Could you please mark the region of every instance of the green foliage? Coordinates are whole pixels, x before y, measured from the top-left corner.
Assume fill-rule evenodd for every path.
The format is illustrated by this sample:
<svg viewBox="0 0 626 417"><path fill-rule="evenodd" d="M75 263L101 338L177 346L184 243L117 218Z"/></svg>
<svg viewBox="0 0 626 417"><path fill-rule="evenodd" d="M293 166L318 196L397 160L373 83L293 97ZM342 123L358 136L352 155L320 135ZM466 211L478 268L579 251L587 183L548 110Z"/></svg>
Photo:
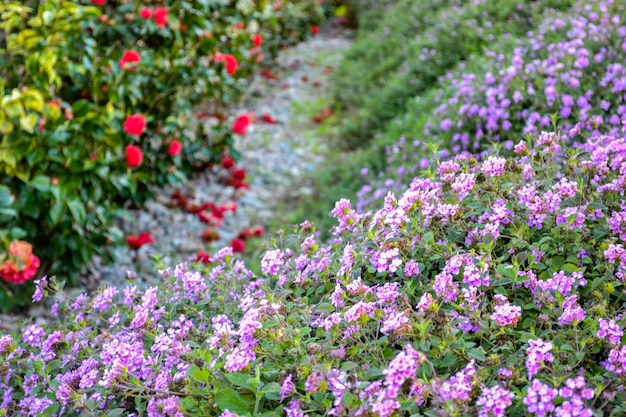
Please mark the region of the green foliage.
<svg viewBox="0 0 626 417"><path fill-rule="evenodd" d="M125 2L107 1L101 6L88 2L53 0L44 2L2 2L0 25L4 34L0 64L3 75L0 85L0 162L1 184L9 189L13 199L0 214L0 228L12 232L5 237L7 241L22 237L32 243L42 262L41 274L61 274L74 284L82 267L97 250L106 256L106 245L120 242L121 236L111 226L111 221L120 215L122 205L129 201L140 204L150 197L150 187L183 181L192 170L216 160L234 144L229 121L209 125L197 119L193 112L199 104L207 102L219 112L240 97L262 54L262 49L254 46L253 36L258 33L271 47L266 51L269 59L283 39L293 42L322 17L322 11L310 1L284 1L284 10L274 11L273 4L249 2L168 1L161 5L167 9L167 22L156 22L156 6L140 1ZM124 122L132 114L144 115L147 125L141 136L125 133ZM136 168L125 161L125 148L132 144L143 152L143 162ZM225 64L216 60L216 54L231 55L239 64L232 74ZM127 51L136 51L141 61L124 66L122 58ZM182 144L182 154L169 155L168 145L174 138ZM152 11L150 19L139 17L145 7Z"/></svg>

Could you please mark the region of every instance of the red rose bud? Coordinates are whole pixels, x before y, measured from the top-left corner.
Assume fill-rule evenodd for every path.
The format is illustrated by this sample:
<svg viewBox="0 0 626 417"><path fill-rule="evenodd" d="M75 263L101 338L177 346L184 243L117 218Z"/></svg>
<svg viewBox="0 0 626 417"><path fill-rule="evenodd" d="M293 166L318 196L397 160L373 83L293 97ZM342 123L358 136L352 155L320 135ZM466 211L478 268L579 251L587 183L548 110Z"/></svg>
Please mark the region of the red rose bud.
<svg viewBox="0 0 626 417"><path fill-rule="evenodd" d="M140 166L142 162L143 156L141 149L133 145L128 145L126 148L126 159L127 165L131 168L135 168Z"/></svg>
<svg viewBox="0 0 626 417"><path fill-rule="evenodd" d="M149 8L145 7L141 9L140 14L141 18L145 19L146 20L150 19L152 16L152 10Z"/></svg>
<svg viewBox="0 0 626 417"><path fill-rule="evenodd" d="M248 126L250 125L250 118L248 115L244 114L245 115L240 115L234 122L232 127L233 133L241 135L246 135Z"/></svg>
<svg viewBox="0 0 626 417"><path fill-rule="evenodd" d="M234 160L229 156L222 156L221 163L223 168L228 169L229 169L234 166Z"/></svg>
<svg viewBox="0 0 626 417"><path fill-rule="evenodd" d="M208 253L204 251L199 251L196 255L196 262L201 262L204 264L209 264L212 262Z"/></svg>
<svg viewBox="0 0 626 417"><path fill-rule="evenodd" d="M221 238L220 237L217 231L213 228L207 228L203 231L202 235L202 239L203 241L208 243L219 240Z"/></svg>
<svg viewBox="0 0 626 417"><path fill-rule="evenodd" d="M232 55L228 54L223 54L217 53L214 58L215 62L224 62L226 71L232 76L236 71L238 67L238 62L236 58Z"/></svg>
<svg viewBox="0 0 626 417"><path fill-rule="evenodd" d="M145 244L150 244L155 242L149 232L144 232L137 235L129 235L126 237L126 241L132 248L136 250Z"/></svg>
<svg viewBox="0 0 626 417"><path fill-rule="evenodd" d="M168 13L167 9L160 7L159 7L154 10L154 19L156 24L161 28L165 27L167 23L168 19L167 13L168 15Z"/></svg>
<svg viewBox="0 0 626 417"><path fill-rule="evenodd" d="M119 67L125 70L127 66L130 66L130 69L137 67L135 64L139 64L141 59L140 54L136 51L132 50L128 50L123 53L122 57L119 62Z"/></svg>
<svg viewBox="0 0 626 417"><path fill-rule="evenodd" d="M262 36L258 33L253 36L253 44L256 46L261 46L263 42Z"/></svg>
<svg viewBox="0 0 626 417"><path fill-rule="evenodd" d="M182 145L181 144L178 140L174 139L170 144L168 148L168 154L171 156L175 156L181 153L182 149Z"/></svg>
<svg viewBox="0 0 626 417"><path fill-rule="evenodd" d="M275 118L272 116L268 114L263 114L261 117L261 119L265 122L270 124L274 124L277 122Z"/></svg>
<svg viewBox="0 0 626 417"><path fill-rule="evenodd" d="M242 181L245 179L246 175L246 170L242 168L236 168L238 169L234 169L232 173L232 178L236 181Z"/></svg>
<svg viewBox="0 0 626 417"><path fill-rule="evenodd" d="M140 136L143 132L145 128L146 124L145 117L140 114L136 114L132 115L128 115L124 123L124 128L126 132L130 135L136 136Z"/></svg>
<svg viewBox="0 0 626 417"><path fill-rule="evenodd" d="M245 250L245 244L243 240L239 238L233 239L230 245L232 248L233 252L238 253L243 253Z"/></svg>
<svg viewBox="0 0 626 417"><path fill-rule="evenodd" d="M314 26L311 27L311 32L313 35L317 35L319 32L319 27L314 25Z"/></svg>
<svg viewBox="0 0 626 417"><path fill-rule="evenodd" d="M254 236L261 236L263 235L265 231L263 226L258 226L254 228L254 233L253 231Z"/></svg>

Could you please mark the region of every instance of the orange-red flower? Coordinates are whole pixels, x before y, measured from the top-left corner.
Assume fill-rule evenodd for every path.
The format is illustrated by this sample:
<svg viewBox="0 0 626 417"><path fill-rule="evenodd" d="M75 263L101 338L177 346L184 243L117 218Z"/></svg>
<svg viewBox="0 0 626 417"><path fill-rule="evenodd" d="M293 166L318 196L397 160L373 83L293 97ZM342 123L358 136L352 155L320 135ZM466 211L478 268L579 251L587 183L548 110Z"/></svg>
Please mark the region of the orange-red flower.
<svg viewBox="0 0 626 417"><path fill-rule="evenodd" d="M137 235L128 235L126 238L127 243L134 249L138 249L145 244L149 244L154 243L154 239L148 232L144 232Z"/></svg>
<svg viewBox="0 0 626 417"><path fill-rule="evenodd" d="M122 57L119 62L120 68L125 69L128 67L131 69L137 67L134 65L139 63L141 59L140 54L136 51L132 50L128 50L123 53Z"/></svg>
<svg viewBox="0 0 626 417"><path fill-rule="evenodd" d="M144 115L139 114L128 115L124 123L124 128L126 132L130 135L136 136L140 136L143 132L146 125L146 121Z"/></svg>
<svg viewBox="0 0 626 417"><path fill-rule="evenodd" d="M217 53L214 58L215 62L223 62L228 73L232 76L236 71L238 67L238 61L233 55Z"/></svg>
<svg viewBox="0 0 626 417"><path fill-rule="evenodd" d="M126 148L126 159L127 165L131 168L135 168L140 166L142 162L143 158L143 154L140 148L136 146L132 145L128 145Z"/></svg>
<svg viewBox="0 0 626 417"><path fill-rule="evenodd" d="M35 277L37 270L40 265L40 261L38 257L32 253L32 245L24 241L15 241L10 243L8 252L9 258L0 265L0 277L5 281L16 284L21 284ZM1 258L5 259L6 255Z"/></svg>

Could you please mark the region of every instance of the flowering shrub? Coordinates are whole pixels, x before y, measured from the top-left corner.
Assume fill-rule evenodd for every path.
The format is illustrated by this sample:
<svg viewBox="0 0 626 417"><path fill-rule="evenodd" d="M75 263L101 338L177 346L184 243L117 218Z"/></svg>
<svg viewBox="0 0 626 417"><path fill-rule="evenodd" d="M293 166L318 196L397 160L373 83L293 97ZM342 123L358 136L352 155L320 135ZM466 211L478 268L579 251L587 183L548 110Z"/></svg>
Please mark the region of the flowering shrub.
<svg viewBox="0 0 626 417"><path fill-rule="evenodd" d="M523 37L527 31L535 29L541 15L552 8L563 10L569 8L573 2L569 0L540 1L490 0L476 1L404 0L395 3L392 7L381 7L385 14L372 25L368 25L361 30L353 47L348 51L342 64L337 70L337 102L350 112L354 119L344 127L344 139L351 147L361 146L375 136L374 132L382 127L384 123L402 113L408 100L432 88L442 74L473 55L482 55L483 48L504 37Z"/></svg>
<svg viewBox="0 0 626 417"><path fill-rule="evenodd" d="M626 27L623 23L624 4L595 0L578 1L570 13L546 16L536 32L531 32L527 38L504 40L496 44L482 57L476 59L442 77L440 88L414 100L404 115L390 124L384 136L390 140L403 134L403 139L393 142L387 149L387 166L381 177L369 181L359 192L358 209L364 209L374 201L380 201L388 190L402 190L411 180L413 170L428 168L429 161L426 157L432 150L433 143L445 158L467 150L477 152L491 148L494 142L511 152L514 144L525 134L534 134L555 124L567 129L581 122L575 132L581 128L594 130L598 125L605 131L619 132L626 109L623 91L626 75L623 65L626 54Z"/></svg>
<svg viewBox="0 0 626 417"><path fill-rule="evenodd" d="M60 318L59 325L24 327L19 334L0 335L2 409L9 415L69 415L90 414L167 416L219 414L223 416L273 414L292 416L312 415L539 416L624 414L624 312L622 301L626 269L624 183L626 138L620 135L585 136L580 150L566 146L568 133L544 132L517 146L517 155L507 158L492 154L482 162L467 154L440 164L431 177L418 177L400 195L388 194L381 209L368 214L358 214L347 199L338 200L331 214L337 219L333 238L327 245L316 240L312 223L303 222L298 229L298 246L268 249L261 262L262 276L256 276L227 248L215 253L209 266L180 265L173 269L159 266L164 283L141 292L131 283L124 289L102 288L95 296L71 298L61 291L53 308ZM59 289L44 279L37 282L36 300Z"/></svg>
<svg viewBox="0 0 626 417"><path fill-rule="evenodd" d="M319 20L318 6L302 0L280 2L289 10L278 17L272 14L273 4L248 2L164 1L157 6L143 1L53 1L4 2L0 7L4 43L2 68L0 126L2 137L0 159L1 184L7 187L14 197L10 206L13 215L0 218L0 228L10 232L9 240L24 239L32 243L34 251L42 261L40 273L62 273L72 283L93 252L123 237L109 226L127 200L140 204L150 197L149 187L182 181L191 170L216 161L234 143L229 121L207 124L193 115L194 108L208 100L214 108L222 109L240 96L263 51L259 38L279 43L285 35L275 23L287 18L302 23L301 31L308 34L308 26Z"/></svg>

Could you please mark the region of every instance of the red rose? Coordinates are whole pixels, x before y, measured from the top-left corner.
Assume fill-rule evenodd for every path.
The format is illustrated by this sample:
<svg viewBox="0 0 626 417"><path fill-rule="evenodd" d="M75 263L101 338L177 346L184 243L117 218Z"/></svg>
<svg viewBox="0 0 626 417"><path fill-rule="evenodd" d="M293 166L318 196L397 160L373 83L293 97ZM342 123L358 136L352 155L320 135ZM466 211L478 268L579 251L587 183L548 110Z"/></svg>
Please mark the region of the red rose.
<svg viewBox="0 0 626 417"><path fill-rule="evenodd" d="M171 156L175 156L181 153L182 149L182 145L181 144L178 140L174 139L170 144L168 148L168 154Z"/></svg>
<svg viewBox="0 0 626 417"><path fill-rule="evenodd" d="M168 13L167 9L160 7L159 7L154 10L154 15L155 23L161 28L165 27L167 23L168 19L167 13Z"/></svg>
<svg viewBox="0 0 626 417"><path fill-rule="evenodd" d="M267 123L274 124L277 122L275 118L272 116L268 114L263 114L261 117L262 120Z"/></svg>
<svg viewBox="0 0 626 417"><path fill-rule="evenodd" d="M204 264L209 264L212 262L208 253L204 251L199 251L196 255L196 262L201 262Z"/></svg>
<svg viewBox="0 0 626 417"><path fill-rule="evenodd" d="M233 133L241 135L246 135L247 129L250 124L250 120L249 116L244 114L245 115L240 115L234 122L232 127Z"/></svg>
<svg viewBox="0 0 626 417"><path fill-rule="evenodd" d="M314 25L314 26L311 27L311 32L314 36L315 35L319 33L319 27Z"/></svg>
<svg viewBox="0 0 626 417"><path fill-rule="evenodd" d="M131 168L135 168L140 166L143 158L143 154L140 148L133 145L128 145L126 148L126 159L127 165Z"/></svg>
<svg viewBox="0 0 626 417"><path fill-rule="evenodd" d="M127 243L134 249L138 249L145 244L150 244L155 242L149 232L144 232L137 235L128 235L126 238Z"/></svg>
<svg viewBox="0 0 626 417"><path fill-rule="evenodd" d="M140 14L141 18L145 19L146 20L150 19L152 16L152 10L149 8L145 7L141 9Z"/></svg>
<svg viewBox="0 0 626 417"><path fill-rule="evenodd" d="M92 0L92 4L93 3L97 5L102 6L105 4L105 0Z"/></svg>
<svg viewBox="0 0 626 417"><path fill-rule="evenodd" d="M215 62L221 62L225 63L225 68L230 75L233 76L236 71L238 66L238 62L236 58L232 55L228 54L223 54L217 53L214 58Z"/></svg>
<svg viewBox="0 0 626 417"><path fill-rule="evenodd" d="M228 169L234 166L234 160L229 156L222 156L222 158L221 163L223 168Z"/></svg>
<svg viewBox="0 0 626 417"><path fill-rule="evenodd" d="M140 136L143 132L145 128L146 124L145 117L140 114L136 114L132 115L128 115L124 123L124 129L129 135Z"/></svg>
<svg viewBox="0 0 626 417"><path fill-rule="evenodd" d="M243 29L245 28L245 24L242 22L238 22L237 21L236 26L239 29Z"/></svg>
<svg viewBox="0 0 626 417"><path fill-rule="evenodd" d="M255 236L259 236L263 235L264 231L264 230L263 226L257 226L254 230L254 232L253 232Z"/></svg>
<svg viewBox="0 0 626 417"><path fill-rule="evenodd" d="M243 253L245 250L245 244L243 240L239 238L234 238L236 239L233 239L230 245L232 248L233 252L238 253Z"/></svg>
<svg viewBox="0 0 626 417"><path fill-rule="evenodd" d="M32 245L24 241L16 241L9 244L9 254L10 258L0 265L0 277L5 281L16 284L21 284L35 277L37 270L40 265L40 261L38 257L32 253Z"/></svg>
<svg viewBox="0 0 626 417"><path fill-rule="evenodd" d="M244 180L246 176L246 172L245 169L241 168L237 168L239 169L234 169L232 173L232 178L237 182L243 181Z"/></svg>
<svg viewBox="0 0 626 417"><path fill-rule="evenodd" d="M129 50L125 51L122 57L119 62L119 64L120 68L125 69L128 64L133 64L137 64L140 62L141 58L139 53L133 50ZM130 65L131 69L136 67L135 65Z"/></svg>
<svg viewBox="0 0 626 417"><path fill-rule="evenodd" d="M261 46L263 42L262 36L258 33L253 36L253 44L256 46Z"/></svg>

